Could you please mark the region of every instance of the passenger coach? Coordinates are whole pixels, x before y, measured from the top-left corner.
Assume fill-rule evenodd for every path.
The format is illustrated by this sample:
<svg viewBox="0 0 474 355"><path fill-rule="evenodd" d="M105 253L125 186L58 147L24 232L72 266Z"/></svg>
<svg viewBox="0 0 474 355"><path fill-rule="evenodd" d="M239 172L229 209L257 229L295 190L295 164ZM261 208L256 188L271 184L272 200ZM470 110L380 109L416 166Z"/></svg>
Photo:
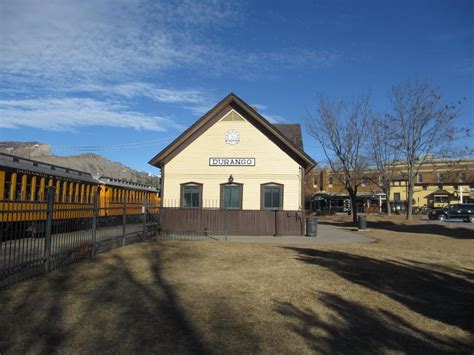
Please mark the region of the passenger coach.
<svg viewBox="0 0 474 355"><path fill-rule="evenodd" d="M28 228L27 221L37 221L46 219L46 212L34 212L46 210L46 196L48 187L54 187L55 220L84 218L91 217L95 193L98 197L97 206L99 216L114 218L123 214L123 204L127 203L127 215L141 215L143 203L153 208L159 206L158 190L152 187L103 176L93 177L90 173L1 153L0 155L0 231L10 227L17 222L21 222L23 227Z"/></svg>

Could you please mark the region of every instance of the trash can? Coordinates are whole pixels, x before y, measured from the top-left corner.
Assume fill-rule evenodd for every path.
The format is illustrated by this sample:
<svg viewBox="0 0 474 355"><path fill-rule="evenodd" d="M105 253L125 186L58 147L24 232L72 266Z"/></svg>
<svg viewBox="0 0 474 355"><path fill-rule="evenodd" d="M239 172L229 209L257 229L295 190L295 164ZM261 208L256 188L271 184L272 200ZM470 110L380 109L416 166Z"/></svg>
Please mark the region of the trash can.
<svg viewBox="0 0 474 355"><path fill-rule="evenodd" d="M365 215L359 215L358 218L358 227L360 230L364 230L367 229L367 216Z"/></svg>
<svg viewBox="0 0 474 355"><path fill-rule="evenodd" d="M316 217L312 216L311 216L306 219L306 235L309 237L316 237L317 235L317 221Z"/></svg>

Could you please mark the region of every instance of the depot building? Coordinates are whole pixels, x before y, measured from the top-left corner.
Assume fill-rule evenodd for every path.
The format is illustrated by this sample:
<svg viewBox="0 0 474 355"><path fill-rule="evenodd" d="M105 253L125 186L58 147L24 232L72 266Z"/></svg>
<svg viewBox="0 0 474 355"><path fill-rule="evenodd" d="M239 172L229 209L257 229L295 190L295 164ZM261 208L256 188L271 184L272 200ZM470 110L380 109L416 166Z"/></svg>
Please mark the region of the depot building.
<svg viewBox="0 0 474 355"><path fill-rule="evenodd" d="M170 230L191 230L220 233L224 227L229 234L270 235L274 234L299 235L303 234L304 182L305 174L316 164L303 150L301 126L293 124L279 125L270 123L254 109L232 92L148 162L161 169L161 190L162 222L163 228Z"/></svg>

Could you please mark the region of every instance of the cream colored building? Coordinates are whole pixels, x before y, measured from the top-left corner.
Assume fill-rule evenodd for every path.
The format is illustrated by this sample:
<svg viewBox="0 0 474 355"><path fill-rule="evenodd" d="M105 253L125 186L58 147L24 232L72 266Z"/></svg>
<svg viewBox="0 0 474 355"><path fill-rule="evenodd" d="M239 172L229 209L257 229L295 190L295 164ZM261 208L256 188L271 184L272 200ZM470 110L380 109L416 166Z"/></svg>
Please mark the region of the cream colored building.
<svg viewBox="0 0 474 355"><path fill-rule="evenodd" d="M413 198L413 207L441 208L451 204L464 203L471 203L474 199L474 160L470 159L441 159L428 163L422 167L415 178L415 182ZM407 178L402 174L392 182L390 199L395 203L406 204L407 196Z"/></svg>
<svg viewBox="0 0 474 355"><path fill-rule="evenodd" d="M222 209L248 211L268 211L273 210L302 212L304 207L304 181L305 173L316 164L302 149L300 125L272 125L255 110L234 94L230 94L150 161L151 164L160 168L162 175L162 207L192 209Z"/></svg>

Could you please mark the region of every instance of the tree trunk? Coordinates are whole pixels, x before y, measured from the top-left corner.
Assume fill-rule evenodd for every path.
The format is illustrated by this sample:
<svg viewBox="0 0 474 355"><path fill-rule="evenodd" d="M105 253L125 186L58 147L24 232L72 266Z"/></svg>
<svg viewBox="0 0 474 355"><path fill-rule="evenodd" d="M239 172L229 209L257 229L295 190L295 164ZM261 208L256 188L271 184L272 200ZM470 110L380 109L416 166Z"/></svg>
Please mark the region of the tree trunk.
<svg viewBox="0 0 474 355"><path fill-rule="evenodd" d="M357 208L356 197L356 193L352 192L349 192L351 201L351 205L353 221L354 224L357 224Z"/></svg>
<svg viewBox="0 0 474 355"><path fill-rule="evenodd" d="M386 198L386 202L387 216L391 216L391 212L390 199L388 198Z"/></svg>
<svg viewBox="0 0 474 355"><path fill-rule="evenodd" d="M412 220L413 216L412 217L412 212L413 208L412 207L413 203L414 185L414 178L410 175L414 175L410 172L409 174L408 185L407 208L407 220Z"/></svg>
<svg viewBox="0 0 474 355"><path fill-rule="evenodd" d="M385 191L386 197L386 201L387 215L389 216L391 215L390 198L390 188L388 187L386 187L384 193Z"/></svg>

